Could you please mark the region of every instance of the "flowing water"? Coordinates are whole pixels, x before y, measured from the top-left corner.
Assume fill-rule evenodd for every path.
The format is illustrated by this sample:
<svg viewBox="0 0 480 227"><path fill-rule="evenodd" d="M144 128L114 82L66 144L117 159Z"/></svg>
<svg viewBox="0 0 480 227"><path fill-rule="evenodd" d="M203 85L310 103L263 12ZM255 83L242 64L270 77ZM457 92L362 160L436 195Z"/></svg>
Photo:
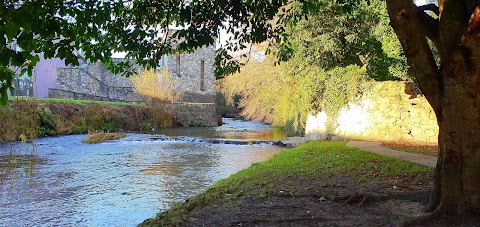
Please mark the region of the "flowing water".
<svg viewBox="0 0 480 227"><path fill-rule="evenodd" d="M0 189L0 226L134 226L179 201L196 194L215 182L251 165L252 163L266 160L282 150L266 142L243 145L232 144L230 138L235 141L256 139L263 140L276 140L284 136L267 125L257 123L224 119L224 126L212 128L181 128L162 131L164 135L130 134L125 138L100 144L81 144L86 135L77 135L38 139L34 142L36 156L42 160L27 171L23 168L19 168L5 176Z"/></svg>

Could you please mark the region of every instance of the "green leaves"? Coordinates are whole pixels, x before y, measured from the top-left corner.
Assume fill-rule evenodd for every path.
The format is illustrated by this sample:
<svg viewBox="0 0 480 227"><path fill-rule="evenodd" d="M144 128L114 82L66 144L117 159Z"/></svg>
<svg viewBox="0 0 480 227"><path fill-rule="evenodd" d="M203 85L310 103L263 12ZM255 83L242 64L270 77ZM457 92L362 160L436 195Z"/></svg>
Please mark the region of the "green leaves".
<svg viewBox="0 0 480 227"><path fill-rule="evenodd" d="M13 82L14 71L6 67L0 66L0 96L0 105L4 106L5 105L7 104L8 99L8 95L7 93L9 89L11 93L13 93L12 80Z"/></svg>
<svg viewBox="0 0 480 227"><path fill-rule="evenodd" d="M310 20L301 20L297 23L292 25L289 30L291 38L292 48L295 50L291 61L292 71L297 74L301 74L302 71L311 66L316 66L328 71L336 67L345 67L349 65L356 65L365 67L370 78L377 80L390 80L406 77L398 72L394 74L388 69L397 66L401 53L399 42L393 43L389 43L396 40L394 33L379 33L391 29L388 24L388 17L386 17L386 8L383 2L378 0L369 2L365 1L338 1L336 4L329 1L317 0L318 4L324 6L315 14L312 13ZM394 45L395 49L392 50L395 54L386 53L383 48L387 45ZM359 2L355 5L351 2ZM348 10L344 9L348 6Z"/></svg>
<svg viewBox="0 0 480 227"><path fill-rule="evenodd" d="M6 26L5 27L5 32L4 30L6 37L7 35L8 40L13 40L14 38L17 34L18 28L15 24L15 22L11 21L13 22L7 22Z"/></svg>

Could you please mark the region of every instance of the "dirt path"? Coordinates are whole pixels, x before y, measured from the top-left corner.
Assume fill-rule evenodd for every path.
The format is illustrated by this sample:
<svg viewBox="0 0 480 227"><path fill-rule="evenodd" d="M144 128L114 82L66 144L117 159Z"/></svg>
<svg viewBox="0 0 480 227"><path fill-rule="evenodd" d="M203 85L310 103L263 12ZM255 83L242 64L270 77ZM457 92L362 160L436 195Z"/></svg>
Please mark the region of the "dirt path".
<svg viewBox="0 0 480 227"><path fill-rule="evenodd" d="M437 158L435 157L424 155L405 152L392 149L382 146L379 142L365 141L351 141L347 143L347 146L352 147L358 148L363 150L372 152L381 155L388 156L400 159L406 161L413 162L422 165L431 167L435 167L437 162Z"/></svg>

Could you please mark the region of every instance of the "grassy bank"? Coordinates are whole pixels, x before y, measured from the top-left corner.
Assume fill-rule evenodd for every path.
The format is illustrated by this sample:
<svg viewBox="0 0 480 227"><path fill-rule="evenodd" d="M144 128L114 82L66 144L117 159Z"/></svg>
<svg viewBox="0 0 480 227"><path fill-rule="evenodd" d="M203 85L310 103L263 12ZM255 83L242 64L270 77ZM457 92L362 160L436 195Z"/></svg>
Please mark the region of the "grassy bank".
<svg viewBox="0 0 480 227"><path fill-rule="evenodd" d="M293 198L297 195L326 188L337 187L339 183L346 184L358 185L374 181L389 179L410 179L420 175L428 177L432 169L415 164L377 155L354 148L347 147L346 142L338 141L323 142L311 141L303 145L280 154L266 162L254 164L249 168L220 181L199 195L191 197L184 202L175 204L168 210L158 214L155 218L144 221L140 226L176 226L186 224L196 220L199 213L209 209L223 210L232 208L241 209L246 201L256 201L267 200L271 197L279 197L282 193ZM316 202L331 198L321 196Z"/></svg>
<svg viewBox="0 0 480 227"><path fill-rule="evenodd" d="M88 101L53 99L18 99L10 101L8 105L0 107L0 140L5 142L18 140L22 134L29 139L45 136L86 133L92 131L106 131L110 132L129 131L140 131L153 130L172 126L173 122L173 114L160 107L153 105L133 105L125 103L119 103Z"/></svg>

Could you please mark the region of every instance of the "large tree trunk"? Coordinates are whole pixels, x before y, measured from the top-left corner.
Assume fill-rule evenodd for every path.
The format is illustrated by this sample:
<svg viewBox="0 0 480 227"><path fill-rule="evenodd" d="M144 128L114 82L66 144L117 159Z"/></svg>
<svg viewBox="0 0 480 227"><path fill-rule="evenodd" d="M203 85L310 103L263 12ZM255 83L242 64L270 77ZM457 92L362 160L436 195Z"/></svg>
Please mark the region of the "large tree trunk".
<svg viewBox="0 0 480 227"><path fill-rule="evenodd" d="M451 62L446 71L453 74L445 76L443 98L441 105L443 118L439 123L440 133L439 141L441 154L438 172L440 173L439 180L435 185L440 193L434 196L440 196L437 201L439 200L438 209L447 215L452 216L457 216L470 215L475 213L480 214L480 93L479 95L480 87L479 80L475 81L464 80L466 75L476 78L479 78L478 72L465 72L468 70L463 63L456 62ZM454 74L461 75L460 78L451 78Z"/></svg>
<svg viewBox="0 0 480 227"><path fill-rule="evenodd" d="M457 0L440 0L437 9L435 5L419 7L407 0L386 0L392 25L401 43L410 66L414 72L414 76L420 88L436 113L439 130L439 159L435 173L434 185L431 207L435 214L450 216L480 215L480 12L479 1ZM430 39L438 51L441 59L439 67L435 61L426 37ZM429 16L422 10L431 10L437 13L438 19Z"/></svg>

